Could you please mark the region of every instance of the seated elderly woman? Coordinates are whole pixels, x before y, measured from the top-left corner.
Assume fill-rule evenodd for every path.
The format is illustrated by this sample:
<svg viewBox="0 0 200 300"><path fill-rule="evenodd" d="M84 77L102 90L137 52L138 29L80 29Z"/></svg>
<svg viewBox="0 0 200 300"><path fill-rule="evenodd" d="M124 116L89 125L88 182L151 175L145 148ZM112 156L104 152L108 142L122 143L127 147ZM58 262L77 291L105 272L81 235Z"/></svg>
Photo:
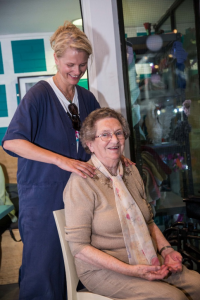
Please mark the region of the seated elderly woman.
<svg viewBox="0 0 200 300"><path fill-rule="evenodd" d="M136 300L147 299L183 299L200 299L200 276L197 272L189 270L181 264L182 256L172 248L152 219L151 207L146 202L143 182L135 165L123 166L120 159L124 149L125 140L129 135L129 129L126 121L122 115L108 108L102 108L94 111L84 120L80 135L81 141L86 151L92 153L89 163L97 168L92 179L89 175L84 179L73 172L64 191L64 196L66 223L66 239L69 243L71 251L75 259L75 263L78 275L81 281L89 291L115 299L132 299Z"/></svg>

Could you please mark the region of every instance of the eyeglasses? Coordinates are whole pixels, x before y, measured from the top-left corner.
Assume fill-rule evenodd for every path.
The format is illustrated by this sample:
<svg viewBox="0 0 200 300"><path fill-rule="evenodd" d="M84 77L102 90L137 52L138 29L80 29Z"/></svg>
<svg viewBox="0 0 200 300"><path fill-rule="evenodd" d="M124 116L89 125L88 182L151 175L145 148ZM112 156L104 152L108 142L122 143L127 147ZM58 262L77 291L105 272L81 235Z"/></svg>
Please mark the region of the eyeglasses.
<svg viewBox="0 0 200 300"><path fill-rule="evenodd" d="M69 116L72 122L72 124L73 128L77 131L80 131L81 127L81 121L78 113L78 109L76 105L73 103L69 104L68 107L69 112L66 113L69 115Z"/></svg>
<svg viewBox="0 0 200 300"><path fill-rule="evenodd" d="M97 138L101 138L102 141L108 142L112 139L113 133L119 141L120 140L126 139L125 138L125 136L123 131L121 130L115 132L114 133L108 132L106 132L100 135L94 137Z"/></svg>

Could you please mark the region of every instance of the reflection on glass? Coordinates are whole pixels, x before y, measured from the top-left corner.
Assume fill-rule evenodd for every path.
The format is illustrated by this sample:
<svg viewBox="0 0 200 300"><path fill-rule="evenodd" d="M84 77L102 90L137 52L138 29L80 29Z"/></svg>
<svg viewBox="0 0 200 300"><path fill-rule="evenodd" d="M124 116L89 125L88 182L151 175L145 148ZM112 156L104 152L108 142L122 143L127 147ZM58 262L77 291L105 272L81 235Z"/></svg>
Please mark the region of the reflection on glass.
<svg viewBox="0 0 200 300"><path fill-rule="evenodd" d="M185 0L176 13L177 25L177 30L181 33L182 37L183 46L187 54L187 59L185 65L184 73L186 80L185 95L185 99L188 99L187 108L188 121L191 127L191 132L189 136L190 142L191 159L192 169L192 173L194 189L194 194L199 194L200 188L200 124L199 120L200 110L199 92L198 71L197 58L196 37L195 22L193 8L190 0Z"/></svg>
<svg viewBox="0 0 200 300"><path fill-rule="evenodd" d="M128 65L133 128L135 133L135 149L137 166L142 172L148 201L152 206L154 213L165 212L173 215L173 221L183 219L184 208L183 197L200 193L200 123L199 119L200 111L200 102L199 98L196 38L193 7L190 0L185 0L176 11L176 30L172 32L170 26L170 19L166 20L159 29L159 34L155 35L153 24L159 20L172 3L168 3L167 9L163 1L159 8L154 10L153 16L147 17L147 11L158 2L152 0L143 8L143 12L132 5L132 10L130 1L123 0L125 31L127 35L127 45ZM130 17L134 13L138 15L131 25Z"/></svg>

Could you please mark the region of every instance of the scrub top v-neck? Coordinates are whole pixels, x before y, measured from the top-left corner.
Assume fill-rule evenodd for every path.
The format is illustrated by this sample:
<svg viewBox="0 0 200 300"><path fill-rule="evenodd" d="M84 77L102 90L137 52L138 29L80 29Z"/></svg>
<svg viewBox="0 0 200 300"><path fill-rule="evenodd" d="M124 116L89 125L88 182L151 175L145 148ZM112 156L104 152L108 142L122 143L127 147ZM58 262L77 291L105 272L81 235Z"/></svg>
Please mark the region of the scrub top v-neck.
<svg viewBox="0 0 200 300"><path fill-rule="evenodd" d="M70 103L74 103L77 107L79 112L79 107L78 94L77 89L75 86L75 91L74 96L72 102L70 102L58 88L54 82L53 77L51 77L47 79L46 82L48 82L54 91L57 97L66 113L70 113L68 107ZM76 141L77 148L77 152L78 152L79 142L79 131L75 131Z"/></svg>

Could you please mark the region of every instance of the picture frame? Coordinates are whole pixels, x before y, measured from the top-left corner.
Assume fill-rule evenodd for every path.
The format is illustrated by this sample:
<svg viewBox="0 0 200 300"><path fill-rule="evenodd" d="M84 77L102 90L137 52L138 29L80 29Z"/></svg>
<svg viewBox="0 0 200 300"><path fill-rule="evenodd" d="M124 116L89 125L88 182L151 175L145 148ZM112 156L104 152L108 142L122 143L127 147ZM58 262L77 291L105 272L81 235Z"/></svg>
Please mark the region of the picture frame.
<svg viewBox="0 0 200 300"><path fill-rule="evenodd" d="M17 79L18 83L19 95L20 102L22 100L24 96L32 86L33 86L38 82L42 80L45 80L49 78L50 77L54 76L56 74L48 74L46 75L42 75L30 76L18 77Z"/></svg>

